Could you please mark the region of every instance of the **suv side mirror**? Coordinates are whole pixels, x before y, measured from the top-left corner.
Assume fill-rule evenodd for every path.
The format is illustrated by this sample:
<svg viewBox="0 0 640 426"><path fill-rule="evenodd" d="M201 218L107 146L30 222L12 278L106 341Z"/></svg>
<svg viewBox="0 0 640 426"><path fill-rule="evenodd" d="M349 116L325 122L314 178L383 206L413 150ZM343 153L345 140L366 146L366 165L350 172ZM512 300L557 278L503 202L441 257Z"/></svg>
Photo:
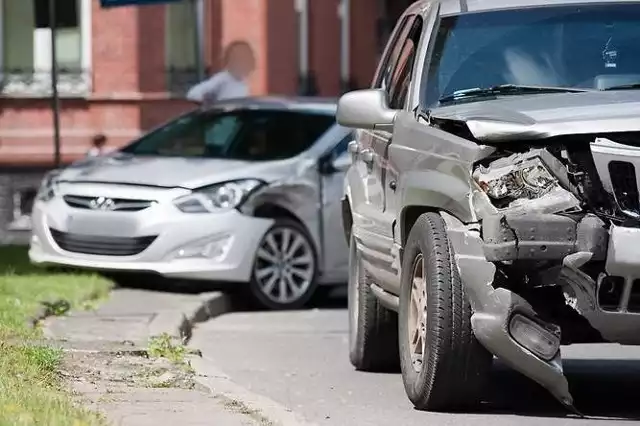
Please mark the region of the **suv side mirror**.
<svg viewBox="0 0 640 426"><path fill-rule="evenodd" d="M389 130L393 125L397 111L389 108L386 92L381 89L368 89L349 92L343 95L339 100L337 110L337 120L339 124L347 127L374 130Z"/></svg>

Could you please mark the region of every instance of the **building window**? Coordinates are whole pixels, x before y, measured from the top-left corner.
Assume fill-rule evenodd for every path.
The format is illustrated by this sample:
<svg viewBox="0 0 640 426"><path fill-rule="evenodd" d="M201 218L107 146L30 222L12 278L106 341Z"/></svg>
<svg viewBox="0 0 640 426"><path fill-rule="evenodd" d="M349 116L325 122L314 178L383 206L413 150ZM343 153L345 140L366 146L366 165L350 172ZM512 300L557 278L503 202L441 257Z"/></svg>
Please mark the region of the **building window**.
<svg viewBox="0 0 640 426"><path fill-rule="evenodd" d="M166 28L165 33L167 84L169 92L184 93L192 86L198 82L197 67L196 27L195 22L196 17L195 8L195 1L182 1L166 4Z"/></svg>
<svg viewBox="0 0 640 426"><path fill-rule="evenodd" d="M51 91L51 39L52 35L49 8L49 0L0 0L0 71L0 88L5 96L49 96ZM56 57L59 70L58 90L61 96L85 96L90 89L91 0L56 0Z"/></svg>

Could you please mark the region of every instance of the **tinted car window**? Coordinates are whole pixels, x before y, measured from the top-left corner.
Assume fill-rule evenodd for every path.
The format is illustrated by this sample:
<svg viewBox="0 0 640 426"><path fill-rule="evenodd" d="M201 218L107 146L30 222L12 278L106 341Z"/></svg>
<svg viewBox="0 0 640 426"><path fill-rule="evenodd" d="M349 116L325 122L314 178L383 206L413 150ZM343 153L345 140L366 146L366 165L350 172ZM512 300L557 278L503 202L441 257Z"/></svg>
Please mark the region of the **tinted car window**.
<svg viewBox="0 0 640 426"><path fill-rule="evenodd" d="M382 59L383 65L380 70L374 81L373 87L387 90L399 56L402 47L410 30L415 17L416 16L405 16L402 21L398 24L389 48L386 53L386 56Z"/></svg>
<svg viewBox="0 0 640 426"><path fill-rule="evenodd" d="M139 155L222 158L252 161L269 161L289 158L299 154L311 147L316 140L336 121L333 115L283 111L243 110L225 113L214 113L194 112L180 117L144 136L136 142L122 149L123 152Z"/></svg>
<svg viewBox="0 0 640 426"><path fill-rule="evenodd" d="M393 74L392 74L388 90L389 96L389 106L394 109L402 109L405 105L407 95L415 58L415 54L422 30L422 17L416 17L410 30L402 46L398 58Z"/></svg>
<svg viewBox="0 0 640 426"><path fill-rule="evenodd" d="M442 18L435 40L433 57L427 70L427 88L422 101L428 107L438 103L438 98L460 90L504 84L589 88L601 89L614 85L640 82L640 4L607 4L532 8L467 14Z"/></svg>

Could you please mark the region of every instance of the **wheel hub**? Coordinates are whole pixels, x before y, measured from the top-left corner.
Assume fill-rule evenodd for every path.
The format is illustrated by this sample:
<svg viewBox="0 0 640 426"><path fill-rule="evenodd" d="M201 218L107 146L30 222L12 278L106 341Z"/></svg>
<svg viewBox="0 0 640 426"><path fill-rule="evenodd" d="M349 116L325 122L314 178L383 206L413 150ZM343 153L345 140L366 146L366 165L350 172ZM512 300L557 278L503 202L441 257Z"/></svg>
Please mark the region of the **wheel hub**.
<svg viewBox="0 0 640 426"><path fill-rule="evenodd" d="M425 356L427 321L427 300L426 283L424 269L424 259L422 254L419 254L414 261L412 273L411 299L408 318L408 336L413 368L418 372L422 371Z"/></svg>
<svg viewBox="0 0 640 426"><path fill-rule="evenodd" d="M271 230L266 234L257 252L254 270L254 276L263 294L272 301L283 304L293 303L305 294L312 284L315 270L315 261L311 244L303 233L294 228L280 227Z"/></svg>

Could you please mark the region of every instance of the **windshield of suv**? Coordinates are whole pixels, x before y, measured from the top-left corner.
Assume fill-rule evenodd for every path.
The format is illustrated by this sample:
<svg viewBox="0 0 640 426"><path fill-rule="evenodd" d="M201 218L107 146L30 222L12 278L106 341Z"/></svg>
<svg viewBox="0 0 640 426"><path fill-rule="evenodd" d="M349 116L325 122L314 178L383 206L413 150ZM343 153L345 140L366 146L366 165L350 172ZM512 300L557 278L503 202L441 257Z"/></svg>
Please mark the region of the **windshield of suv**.
<svg viewBox="0 0 640 426"><path fill-rule="evenodd" d="M533 8L465 14L458 16L443 17L436 35L432 58L427 69L427 87L423 95L423 102L428 108L438 104L441 97L451 101L454 92L477 88L488 88L507 84L530 86L594 89L601 90L640 82L640 4L610 4ZM495 91L489 91L469 100L483 100L487 95L496 96ZM511 91L510 94L531 93Z"/></svg>
<svg viewBox="0 0 640 426"><path fill-rule="evenodd" d="M137 155L219 158L252 161L270 161L290 158L308 150L325 131L336 122L333 114L309 111L304 112L281 110L238 110L229 112L209 112L195 111L179 117L143 136L135 142L123 148L121 152Z"/></svg>

